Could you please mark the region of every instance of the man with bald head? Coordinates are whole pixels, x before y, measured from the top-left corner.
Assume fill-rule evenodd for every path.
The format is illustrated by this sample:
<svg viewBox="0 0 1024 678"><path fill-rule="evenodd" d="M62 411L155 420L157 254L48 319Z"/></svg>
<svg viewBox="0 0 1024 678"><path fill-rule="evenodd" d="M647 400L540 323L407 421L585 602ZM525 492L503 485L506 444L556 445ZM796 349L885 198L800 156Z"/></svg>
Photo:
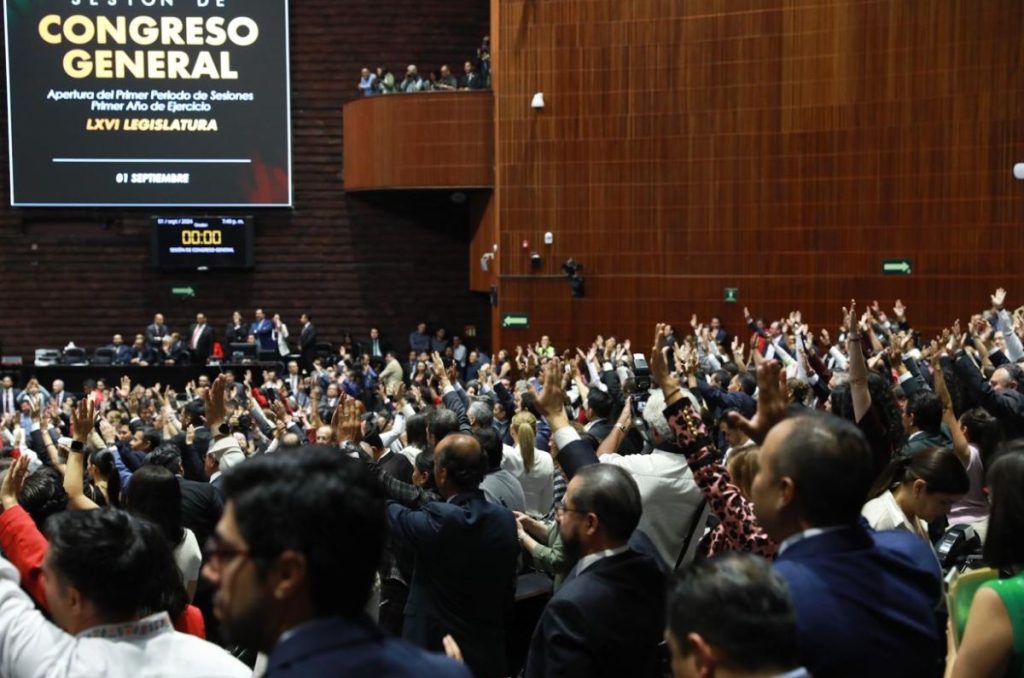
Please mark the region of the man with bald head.
<svg viewBox="0 0 1024 678"><path fill-rule="evenodd" d="M815 676L862 676L876 674L891 676L941 676L943 646L935 611L941 596L941 573L930 543L905 530L871 531L859 515L873 481L872 454L866 439L854 424L834 416L816 414L784 419L769 430L759 453L760 468L752 484L753 509L762 528L780 545L775 567L789 586L795 608L803 664Z"/></svg>
<svg viewBox="0 0 1024 678"><path fill-rule="evenodd" d="M426 649L441 651L443 637L450 633L460 647L466 662L477 678L506 676L505 617L513 601L517 560L520 551L514 515L504 507L487 502L479 485L488 469L487 459L477 440L466 434L448 434L437 443L434 450L434 475L437 490L445 502L430 502L418 509L411 509L394 502L388 504L387 513L390 529L416 553L416 562L405 611L403 638Z"/></svg>

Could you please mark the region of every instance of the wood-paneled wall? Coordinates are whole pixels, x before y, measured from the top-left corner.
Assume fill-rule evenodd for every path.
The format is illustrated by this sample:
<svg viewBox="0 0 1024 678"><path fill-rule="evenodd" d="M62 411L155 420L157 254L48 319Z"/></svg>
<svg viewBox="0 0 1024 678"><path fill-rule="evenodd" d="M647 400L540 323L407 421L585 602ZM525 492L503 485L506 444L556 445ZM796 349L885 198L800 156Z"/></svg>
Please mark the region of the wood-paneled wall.
<svg viewBox="0 0 1024 678"><path fill-rule="evenodd" d="M386 189L431 188L493 188L494 144L494 121L493 98L491 91L451 91L364 97L348 102L344 108L344 184L346 191Z"/></svg>
<svg viewBox="0 0 1024 678"><path fill-rule="evenodd" d="M499 240L499 312L529 311L532 329L504 333L506 345L549 334L560 344L617 332L646 342L655 321L686 322L691 312L722 315L729 329L740 330L744 304L756 314L775 316L798 306L815 326L834 327L848 299L906 302L914 324L931 332L984 306L996 285L1007 286L1011 305L1024 304L1024 272L1017 263L1024 248L1024 182L1014 180L1011 167L1024 159L1024 8L1020 0L954 0L922 3L905 0L630 0L493 0L494 84L496 95L496 203ZM587 298L573 301L559 266L570 256L586 266ZM913 262L910 276L882 276L882 260L906 258ZM543 91L546 105L540 112L529 108L533 93ZM534 249L544 256L540 271L531 270L528 257ZM739 288L738 304L723 303L725 287ZM546 230L555 235L552 247L541 244Z"/></svg>
<svg viewBox="0 0 1024 678"><path fill-rule="evenodd" d="M241 211L257 216L256 269L246 273L162 274L150 268L149 210L10 210L6 161L0 174L0 338L1 353L29 356L37 346L63 346L70 340L89 348L108 343L113 332L140 333L156 311L164 312L172 329L185 330L198 310L205 311L219 333L237 306L250 318L256 305L281 314L296 335L299 312L311 310L324 340L338 341L346 330L360 335L374 323L399 347L419 319L460 332L463 324L477 324L486 342L487 297L468 291L469 205L455 205L447 196L411 192L396 196L346 196L342 183L343 134L341 110L344 103L358 96L359 69L385 63L399 75L410 62L424 72L471 58L488 28L488 7L477 0L345 0L302 0L290 3L295 210ZM184 301L171 298L171 286L193 285L198 297ZM6 133L0 133L0 156L6 157Z"/></svg>

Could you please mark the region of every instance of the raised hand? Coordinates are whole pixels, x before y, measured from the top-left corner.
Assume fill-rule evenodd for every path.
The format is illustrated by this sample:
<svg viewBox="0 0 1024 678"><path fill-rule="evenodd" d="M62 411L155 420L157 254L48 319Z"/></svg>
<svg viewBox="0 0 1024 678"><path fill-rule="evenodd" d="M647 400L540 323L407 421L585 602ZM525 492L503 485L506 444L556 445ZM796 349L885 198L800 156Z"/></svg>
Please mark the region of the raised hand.
<svg viewBox="0 0 1024 678"><path fill-rule="evenodd" d="M347 442L358 444L362 439L361 416L365 408L361 402L353 398L346 396L335 411L332 417L331 425L334 432L336 441L340 443Z"/></svg>
<svg viewBox="0 0 1024 678"><path fill-rule="evenodd" d="M901 321L905 319L906 307L899 298L894 303L893 311L896 318Z"/></svg>
<svg viewBox="0 0 1024 678"><path fill-rule="evenodd" d="M433 371L435 376L441 384L443 388L451 384L447 371L444 366L441 356L437 351L432 354L432 363Z"/></svg>
<svg viewBox="0 0 1024 678"><path fill-rule="evenodd" d="M668 366L664 350L661 346L661 339L665 326L664 324L660 323L655 326L654 338L651 350L650 367L652 379L662 390L666 395L679 390L679 380L671 375ZM666 401L666 405L672 404Z"/></svg>
<svg viewBox="0 0 1024 678"><path fill-rule="evenodd" d="M131 391L131 379L126 375L121 377L120 383L120 387L118 391L118 395L123 399L127 399Z"/></svg>
<svg viewBox="0 0 1024 678"><path fill-rule="evenodd" d="M752 439L761 445L771 428L787 417L786 376L777 360L763 362L757 369L757 379L759 392L755 417L749 420L734 411L729 416L732 424L739 427Z"/></svg>
<svg viewBox="0 0 1024 678"><path fill-rule="evenodd" d="M226 380L224 374L218 376L210 387L203 396L206 417L209 428L216 433L219 426L224 420L226 416L225 395Z"/></svg>
<svg viewBox="0 0 1024 678"><path fill-rule="evenodd" d="M536 396L536 404L542 415L554 426L551 419L566 419L564 408L564 393L561 386L561 380L562 368L559 360L553 359L545 367L543 375L543 390Z"/></svg>
<svg viewBox="0 0 1024 678"><path fill-rule="evenodd" d="M18 505L18 499L28 474L28 467L29 457L22 455L10 466L0 486L0 501L5 511Z"/></svg>
<svg viewBox="0 0 1024 678"><path fill-rule="evenodd" d="M91 431L95 420L95 407L93 402L87 399L81 400L73 412L71 418L72 432L74 440L82 443L86 442Z"/></svg>
<svg viewBox="0 0 1024 678"><path fill-rule="evenodd" d="M1002 310L1004 306L1007 293L1004 288L998 288L990 297L994 309L998 310Z"/></svg>
<svg viewBox="0 0 1024 678"><path fill-rule="evenodd" d="M855 300L851 300L849 309L844 306L842 310L842 330L850 337L858 332L856 309L856 304Z"/></svg>

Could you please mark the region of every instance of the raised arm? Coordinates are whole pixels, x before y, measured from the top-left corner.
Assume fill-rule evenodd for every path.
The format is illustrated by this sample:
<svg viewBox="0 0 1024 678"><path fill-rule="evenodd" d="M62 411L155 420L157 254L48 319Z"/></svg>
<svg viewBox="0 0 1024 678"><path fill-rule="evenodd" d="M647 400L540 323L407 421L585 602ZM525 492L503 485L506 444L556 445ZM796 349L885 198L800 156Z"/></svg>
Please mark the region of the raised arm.
<svg viewBox="0 0 1024 678"><path fill-rule="evenodd" d="M939 355L933 355L931 361L933 372L933 380L936 393L943 405L943 421L949 429L952 439L954 453L966 467L970 460L970 453L968 441L954 413L952 400L945 381L945 376L940 361Z"/></svg>
<svg viewBox="0 0 1024 678"><path fill-rule="evenodd" d="M859 422L871 407L871 396L868 387L868 370L865 358L862 350L860 328L857 323L855 300L851 300L850 309L843 308L843 317L844 329L847 334L847 351L849 359L849 383L852 397L855 423Z"/></svg>
<svg viewBox="0 0 1024 678"><path fill-rule="evenodd" d="M84 445L89 436L94 420L94 403L86 398L78 403L72 417L73 436L75 441L69 454L63 484L68 496L68 506L73 509L84 510L98 509L98 505L84 494L84 475L85 471L84 456Z"/></svg>

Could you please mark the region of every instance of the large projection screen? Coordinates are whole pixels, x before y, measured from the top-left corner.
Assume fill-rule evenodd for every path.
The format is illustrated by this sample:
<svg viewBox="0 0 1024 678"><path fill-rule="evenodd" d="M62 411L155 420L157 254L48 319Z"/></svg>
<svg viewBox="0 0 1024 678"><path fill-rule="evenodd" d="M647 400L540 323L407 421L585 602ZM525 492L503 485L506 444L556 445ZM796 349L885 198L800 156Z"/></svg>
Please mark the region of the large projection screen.
<svg viewBox="0 0 1024 678"><path fill-rule="evenodd" d="M289 61L287 0L5 0L11 205L19 207L92 206L157 206L280 207L292 205Z"/></svg>

